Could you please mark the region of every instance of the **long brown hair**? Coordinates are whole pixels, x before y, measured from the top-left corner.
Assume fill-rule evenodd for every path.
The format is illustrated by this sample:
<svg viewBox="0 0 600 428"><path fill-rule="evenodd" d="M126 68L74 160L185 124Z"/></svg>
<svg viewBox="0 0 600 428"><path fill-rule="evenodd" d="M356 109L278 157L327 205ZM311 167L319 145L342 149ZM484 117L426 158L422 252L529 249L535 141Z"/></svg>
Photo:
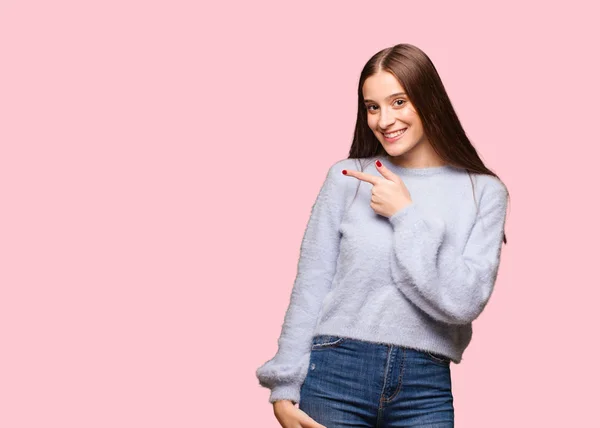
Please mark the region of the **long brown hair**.
<svg viewBox="0 0 600 428"><path fill-rule="evenodd" d="M500 179L493 171L486 167L465 132L454 109L439 75L432 61L422 50L411 44L399 44L380 51L370 58L361 72L358 87L358 105L356 125L348 159L359 159L388 155L368 125L362 90L365 80L369 77L381 71L387 71L396 77L404 89L421 120L424 132L432 147L439 157L452 166L466 170L473 183L470 173L488 174ZM507 244L506 233L502 241Z"/></svg>

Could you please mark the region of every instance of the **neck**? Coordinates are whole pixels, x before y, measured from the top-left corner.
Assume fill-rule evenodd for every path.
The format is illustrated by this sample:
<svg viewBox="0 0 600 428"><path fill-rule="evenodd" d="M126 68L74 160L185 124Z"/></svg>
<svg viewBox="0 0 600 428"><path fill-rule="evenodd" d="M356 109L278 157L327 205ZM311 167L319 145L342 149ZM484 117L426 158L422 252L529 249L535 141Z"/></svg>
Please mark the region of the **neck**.
<svg viewBox="0 0 600 428"><path fill-rule="evenodd" d="M394 157L388 155L387 157L390 162L397 166L404 168L409 168L413 169L446 166L449 164L438 157L431 157L420 159L407 159L401 155Z"/></svg>

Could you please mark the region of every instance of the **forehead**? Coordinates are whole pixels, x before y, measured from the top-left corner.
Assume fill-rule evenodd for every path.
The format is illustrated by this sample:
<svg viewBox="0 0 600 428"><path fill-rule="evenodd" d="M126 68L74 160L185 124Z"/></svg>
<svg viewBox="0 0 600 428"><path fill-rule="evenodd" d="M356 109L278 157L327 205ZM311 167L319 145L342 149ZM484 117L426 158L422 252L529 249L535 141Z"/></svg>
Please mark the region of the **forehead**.
<svg viewBox="0 0 600 428"><path fill-rule="evenodd" d="M382 71L367 78L364 83L362 90L363 98L378 101L383 101L388 95L400 92L405 92L403 87L394 75L386 71Z"/></svg>

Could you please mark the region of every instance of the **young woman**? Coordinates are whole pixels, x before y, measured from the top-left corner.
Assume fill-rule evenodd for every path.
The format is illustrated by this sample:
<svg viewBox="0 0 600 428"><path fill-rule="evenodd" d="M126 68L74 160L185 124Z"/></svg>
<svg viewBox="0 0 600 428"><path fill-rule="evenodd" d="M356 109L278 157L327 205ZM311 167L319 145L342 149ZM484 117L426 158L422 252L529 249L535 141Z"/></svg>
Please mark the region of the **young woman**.
<svg viewBox="0 0 600 428"><path fill-rule="evenodd" d="M401 44L378 52L366 63L359 80L357 121L349 157L332 164L313 207L301 246L298 270L279 340L277 354L255 371L261 385L271 389L270 399L277 419L283 428L350 427L454 427L454 415L450 363L459 364L472 336L472 323L480 314L491 297L499 267L509 193L501 180L485 166L463 130L435 67L427 55L412 44Z"/></svg>

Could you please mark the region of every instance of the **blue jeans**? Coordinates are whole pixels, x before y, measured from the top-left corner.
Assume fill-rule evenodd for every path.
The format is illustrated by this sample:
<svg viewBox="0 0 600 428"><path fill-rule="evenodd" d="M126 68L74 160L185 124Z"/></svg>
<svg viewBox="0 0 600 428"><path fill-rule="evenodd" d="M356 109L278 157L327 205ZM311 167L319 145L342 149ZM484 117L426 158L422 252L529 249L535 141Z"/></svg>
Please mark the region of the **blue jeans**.
<svg viewBox="0 0 600 428"><path fill-rule="evenodd" d="M450 360L444 356L394 345L372 343L338 336L318 335L313 338L308 372L300 391L299 408L315 420L328 428L355 427L384 428L391 427L454 428L454 411L451 384Z"/></svg>

